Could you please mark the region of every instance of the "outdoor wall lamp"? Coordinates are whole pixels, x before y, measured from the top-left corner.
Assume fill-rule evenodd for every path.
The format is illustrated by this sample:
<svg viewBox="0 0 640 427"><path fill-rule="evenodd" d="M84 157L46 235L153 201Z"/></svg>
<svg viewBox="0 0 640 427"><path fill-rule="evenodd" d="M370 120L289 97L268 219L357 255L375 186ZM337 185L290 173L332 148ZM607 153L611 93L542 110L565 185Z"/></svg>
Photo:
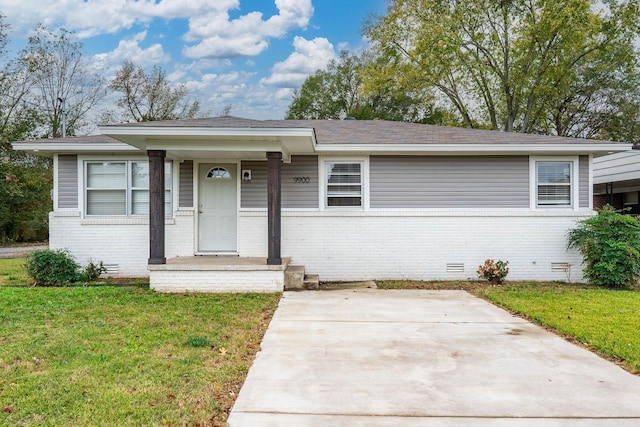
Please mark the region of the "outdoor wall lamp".
<svg viewBox="0 0 640 427"><path fill-rule="evenodd" d="M242 170L242 180L246 182L252 181L251 180L251 170Z"/></svg>

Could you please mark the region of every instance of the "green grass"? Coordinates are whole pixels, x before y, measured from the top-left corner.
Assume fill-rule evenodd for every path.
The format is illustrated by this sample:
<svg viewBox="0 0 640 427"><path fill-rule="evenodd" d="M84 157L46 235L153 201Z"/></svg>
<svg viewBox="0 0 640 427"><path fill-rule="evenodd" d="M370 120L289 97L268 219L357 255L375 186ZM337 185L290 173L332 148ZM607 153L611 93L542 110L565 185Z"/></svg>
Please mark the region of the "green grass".
<svg viewBox="0 0 640 427"><path fill-rule="evenodd" d="M5 286L9 285L13 286L20 285L29 285L33 283L33 279L26 274L25 267L26 258L15 258L13 259L0 259L0 286ZM116 277L114 278L102 278L90 283L99 285L110 284L144 285L149 283L149 278L130 278Z"/></svg>
<svg viewBox="0 0 640 427"><path fill-rule="evenodd" d="M508 282L503 286L490 286L484 281L407 281L377 281L379 289L463 289L481 297L548 328L618 363L632 373L640 374L640 292L636 290L613 290L582 284L527 282Z"/></svg>
<svg viewBox="0 0 640 427"><path fill-rule="evenodd" d="M56 426L223 425L261 342L262 337L279 299L279 294L157 294L144 287L100 287L38 288L0 287L0 408L11 408L0 412L0 425L23 426Z"/></svg>
<svg viewBox="0 0 640 427"><path fill-rule="evenodd" d="M0 259L0 286L7 285L22 285L30 283L31 279L26 274L24 267L25 259L23 258L17 258L15 259Z"/></svg>

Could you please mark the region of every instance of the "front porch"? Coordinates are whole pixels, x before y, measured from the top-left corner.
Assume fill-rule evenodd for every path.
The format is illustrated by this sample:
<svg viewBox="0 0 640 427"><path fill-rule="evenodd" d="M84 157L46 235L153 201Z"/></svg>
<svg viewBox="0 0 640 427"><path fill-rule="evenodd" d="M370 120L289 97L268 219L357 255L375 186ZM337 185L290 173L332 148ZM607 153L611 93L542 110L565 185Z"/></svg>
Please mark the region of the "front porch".
<svg viewBox="0 0 640 427"><path fill-rule="evenodd" d="M160 292L282 292L285 287L285 272L290 262L290 258L283 258L280 264L269 264L266 257L205 256L188 256L168 259L165 264L149 264L150 288Z"/></svg>

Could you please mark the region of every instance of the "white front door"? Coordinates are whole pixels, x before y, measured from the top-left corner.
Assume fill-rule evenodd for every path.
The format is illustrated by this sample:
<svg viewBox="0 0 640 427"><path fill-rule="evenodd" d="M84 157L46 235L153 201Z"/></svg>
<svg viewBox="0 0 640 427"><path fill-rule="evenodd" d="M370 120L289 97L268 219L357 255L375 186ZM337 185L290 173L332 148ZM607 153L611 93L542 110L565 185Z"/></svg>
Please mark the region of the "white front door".
<svg viewBox="0 0 640 427"><path fill-rule="evenodd" d="M203 252L235 252L237 248L237 164L199 164L199 202L198 206L199 218L199 230L198 251Z"/></svg>

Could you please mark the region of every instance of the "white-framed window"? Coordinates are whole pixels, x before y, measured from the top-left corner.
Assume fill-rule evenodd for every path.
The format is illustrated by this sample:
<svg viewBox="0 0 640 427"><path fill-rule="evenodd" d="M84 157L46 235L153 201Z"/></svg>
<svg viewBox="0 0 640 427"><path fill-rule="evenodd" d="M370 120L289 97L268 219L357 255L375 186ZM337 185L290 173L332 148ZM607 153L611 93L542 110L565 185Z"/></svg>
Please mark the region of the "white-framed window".
<svg viewBox="0 0 640 427"><path fill-rule="evenodd" d="M87 216L116 216L149 215L149 169L147 161L85 161L85 211ZM172 216L172 195L171 162L165 162L165 212L167 216Z"/></svg>
<svg viewBox="0 0 640 427"><path fill-rule="evenodd" d="M540 156L530 158L531 174L532 208L570 208L577 209L579 205L578 162L578 156L554 157L546 157Z"/></svg>
<svg viewBox="0 0 640 427"><path fill-rule="evenodd" d="M360 161L336 161L325 161L325 207L332 208L337 207L364 208L364 162Z"/></svg>

